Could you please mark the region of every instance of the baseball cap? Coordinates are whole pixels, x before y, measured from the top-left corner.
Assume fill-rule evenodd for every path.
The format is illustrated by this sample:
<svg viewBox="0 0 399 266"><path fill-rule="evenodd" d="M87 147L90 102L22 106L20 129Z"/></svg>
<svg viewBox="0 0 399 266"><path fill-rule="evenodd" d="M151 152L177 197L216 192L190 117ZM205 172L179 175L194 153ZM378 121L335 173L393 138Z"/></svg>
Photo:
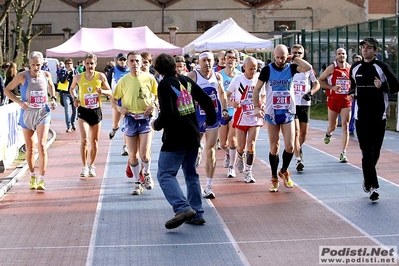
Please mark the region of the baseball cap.
<svg viewBox="0 0 399 266"><path fill-rule="evenodd" d="M374 46L376 49L379 48L379 44L377 40L375 38L371 37L367 37L363 39L360 43L360 45L363 45L365 43L370 46Z"/></svg>
<svg viewBox="0 0 399 266"><path fill-rule="evenodd" d="M123 58L127 59L127 55L123 53L119 53L117 56L117 60L121 60L119 59Z"/></svg>

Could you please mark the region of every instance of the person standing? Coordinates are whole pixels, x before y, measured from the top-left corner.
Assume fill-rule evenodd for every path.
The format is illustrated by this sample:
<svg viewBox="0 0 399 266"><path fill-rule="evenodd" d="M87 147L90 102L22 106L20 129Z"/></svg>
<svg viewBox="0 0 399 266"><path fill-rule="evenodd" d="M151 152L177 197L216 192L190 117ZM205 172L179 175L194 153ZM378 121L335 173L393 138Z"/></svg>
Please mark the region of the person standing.
<svg viewBox="0 0 399 266"><path fill-rule="evenodd" d="M227 97L236 110L234 114L233 125L237 138L237 152L239 156L241 164L239 170L242 174L244 167L244 158L246 158L245 165L245 183L255 183L256 181L253 176L252 169L255 158L256 139L257 140L260 128L263 124L264 119L254 115L254 103L252 97L258 76L257 71L257 62L255 58L249 55L243 62L243 73L233 78L228 88ZM260 101L256 105L261 106L265 99L265 90L263 85L260 93L261 97ZM245 148L247 149L245 157Z"/></svg>
<svg viewBox="0 0 399 266"><path fill-rule="evenodd" d="M236 176L234 167L236 162L237 148L237 142L235 130L232 125L233 125L233 117L235 108L228 103L232 101L227 101L227 109L229 116L227 119L221 119L221 126L219 129L219 142L221 149L225 151L225 157L223 161L223 167L228 168L227 175L228 178L233 178ZM236 68L237 61L233 50L227 50L225 54L225 68L219 72L223 79L223 87L226 93L229 86L233 78L241 74ZM243 170L243 158L239 157L241 165L240 172L244 171ZM231 94L231 98L234 98L234 94Z"/></svg>
<svg viewBox="0 0 399 266"><path fill-rule="evenodd" d="M350 78L349 76L350 64L346 62L347 56L345 48L339 48L336 52L336 61L329 65L319 78L320 86L326 89L328 112L328 119L329 123L327 129L324 139L325 144L329 144L333 133L337 127L337 123L338 115L341 114L342 134L341 143L342 147L342 151L339 159L343 164L348 162L346 151L349 141L349 124L351 113L351 101L348 94L350 87Z"/></svg>
<svg viewBox="0 0 399 266"><path fill-rule="evenodd" d="M362 154L363 186L364 191L370 194L370 200L374 201L379 199L379 194L377 190L379 186L376 168L380 155L380 152L384 138L386 127L386 111L389 105L389 100L388 93L394 94L399 91L399 84L398 79L389 65L376 59L376 54L380 46L377 40L372 37L366 37L360 43L363 60L357 62L352 65L350 71L351 86L349 94L352 99L356 99L354 116L356 132Z"/></svg>
<svg viewBox="0 0 399 266"><path fill-rule="evenodd" d="M107 81L110 86L112 91L114 92L116 86L119 80L126 74L130 73L130 69L127 65L127 55L124 53L119 53L117 56L117 64L113 68L108 71L107 76ZM109 135L109 139L113 139L116 133L119 128L121 119L121 115L116 109L112 108L112 129ZM121 155L125 156L129 155L126 138L124 134L123 139L124 142ZM121 106L121 101L118 101L118 105Z"/></svg>
<svg viewBox="0 0 399 266"><path fill-rule="evenodd" d="M74 101L70 93L70 86L72 82L75 75L79 74L77 70L74 69L72 59L67 59L65 62L65 67L60 69L59 68L58 80L58 84L57 88L59 91L60 97L60 101L64 109L66 126L67 126L66 132L71 132L76 130L75 123L77 115L77 109L73 103ZM71 108L71 114L69 113Z"/></svg>
<svg viewBox="0 0 399 266"><path fill-rule="evenodd" d="M296 108L293 81L293 76L299 72L306 72L311 70L311 65L306 61L296 55L289 55L287 46L280 44L275 47L273 54L274 56L274 63L269 64L262 69L255 87L253 95L254 109L254 114L260 118L265 118L269 137L270 147L269 159L272 175L270 189L271 192L277 192L279 187L279 183L277 175L284 180L284 186L291 189L293 185L288 168L294 154L294 146L295 128L294 121ZM284 149L282 157L283 161L281 170L277 173L279 163L280 131L282 132L284 143ZM264 109L259 104L260 94L263 84L266 83L266 100Z"/></svg>
<svg viewBox="0 0 399 266"><path fill-rule="evenodd" d="M131 72L123 76L118 82L113 93L111 100L111 105L124 116L122 124L122 131L127 137L127 143L129 151L129 158L126 169L126 175L135 177L135 185L131 193L133 195L140 195L144 191L140 180L140 172L142 169L144 176L144 184L146 189L150 190L154 188L154 183L150 173L151 157L151 144L153 137L153 132L150 123L151 117L157 106L157 82L152 74L141 71L142 63L142 56L137 52L130 52L127 56L127 63ZM117 105L117 100L121 100L121 106ZM141 160L141 165L139 162L139 155Z"/></svg>
<svg viewBox="0 0 399 266"><path fill-rule="evenodd" d="M312 95L316 93L320 88L320 84L316 77L314 69L308 71L295 74L293 78L294 87L295 95L296 111L295 118L295 131L294 150L294 154L296 158L296 170L299 172L303 171L304 167L303 159L302 146L305 141L307 137L310 115L310 111L311 99ZM299 44L294 44L291 49L291 56L297 56L303 59L304 55L304 50L303 46Z"/></svg>
<svg viewBox="0 0 399 266"><path fill-rule="evenodd" d="M96 176L95 168L94 164L98 153L99 137L101 129L102 113L101 107L102 103L101 95L111 96L111 90L107 81L104 73L96 71L97 61L97 56L89 52L85 57L84 61L85 67L85 71L75 76L70 87L70 93L74 100L74 104L78 112L78 123L80 131L81 142L80 149L80 153L83 166L80 176L84 178ZM78 92L74 89L79 85ZM90 150L89 147L89 141L90 143Z"/></svg>
<svg viewBox="0 0 399 266"><path fill-rule="evenodd" d="M14 62L10 62L6 70L5 75L5 79L4 83L6 88L10 82L11 84L11 82L17 74L18 73L17 66ZM14 95L20 96L20 87L18 84L12 91ZM8 102L4 102L7 103L12 103L12 99L8 99ZM24 71L27 69L23 70Z"/></svg>
<svg viewBox="0 0 399 266"><path fill-rule="evenodd" d="M213 101L217 117L216 123L209 125L206 122L207 118L206 113L199 105L197 108L197 117L200 129L200 139L205 134L206 141L205 148L200 147L196 165L200 165L203 150L205 150L206 158L207 158L205 167L207 178L207 182L204 190L203 197L211 199L216 197L212 189L212 181L216 167L216 146L219 128L221 119L228 119L229 115L226 106L226 95L223 86L223 79L220 73L212 71L212 67L214 63L214 57L212 51L206 50L199 54L199 61L200 69L196 69L188 74L188 77L195 81L209 96Z"/></svg>
<svg viewBox="0 0 399 266"><path fill-rule="evenodd" d="M51 111L56 108L56 99L54 85L50 73L41 69L43 62L43 53L35 51L30 54L29 59L30 70L28 70L18 73L5 89L5 93L8 98L20 105L21 109L19 124L21 125L24 137L26 148L26 158L30 173L30 182L29 189L45 190L45 182L44 178L46 170L48 157L46 147L47 138L49 130L51 117ZM34 134L37 133L37 145L39 156L39 177L37 178L35 171L34 151L36 146ZM21 100L12 91L18 86L20 86L21 92ZM48 93L51 98L51 103L48 105Z"/></svg>
<svg viewBox="0 0 399 266"><path fill-rule="evenodd" d="M161 188L167 200L173 208L173 210L176 214L175 217L167 221L165 225L166 229L172 229L177 227L185 222L196 225L201 225L205 223L203 216L204 210L202 206L201 189L199 177L195 166L200 140L199 127L196 114L195 105L196 101L206 113L206 124L214 125L216 121L216 112L212 101L205 91L192 80L176 72L176 64L174 58L166 54L161 54L155 60L154 67L163 77L159 84L158 91L158 95L160 110L159 116L153 123L153 128L158 131L163 129L163 133L162 140L163 144L159 156L157 177ZM187 187L187 198L184 194L176 177L176 176L181 165Z"/></svg>

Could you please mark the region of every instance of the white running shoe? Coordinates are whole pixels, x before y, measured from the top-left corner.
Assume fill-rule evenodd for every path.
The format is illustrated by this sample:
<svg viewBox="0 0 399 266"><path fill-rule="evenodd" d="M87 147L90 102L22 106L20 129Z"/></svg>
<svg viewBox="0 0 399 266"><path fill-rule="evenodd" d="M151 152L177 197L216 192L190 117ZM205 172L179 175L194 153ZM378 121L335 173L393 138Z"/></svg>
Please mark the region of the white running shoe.
<svg viewBox="0 0 399 266"><path fill-rule="evenodd" d="M132 191L131 190L131 195L138 195L142 194L143 190L143 188L140 182L135 182L135 185Z"/></svg>
<svg viewBox="0 0 399 266"><path fill-rule="evenodd" d="M144 184L146 189L149 190L153 189L154 187L154 183L150 173L144 173L144 180L145 180Z"/></svg>
<svg viewBox="0 0 399 266"><path fill-rule="evenodd" d="M225 157L223 161L223 166L224 168L228 168L229 167L230 159L229 153L228 155L226 152Z"/></svg>
<svg viewBox="0 0 399 266"><path fill-rule="evenodd" d="M96 176L95 167L96 166L92 165L88 167L88 174L90 177L94 177Z"/></svg>
<svg viewBox="0 0 399 266"><path fill-rule="evenodd" d="M204 198L211 199L215 198L215 195L212 190L212 186L210 185L208 186L206 186L205 190L204 188L203 196Z"/></svg>
<svg viewBox="0 0 399 266"><path fill-rule="evenodd" d="M84 166L86 167L83 167L80 175L82 177L88 177L89 175L89 170L88 166Z"/></svg>
<svg viewBox="0 0 399 266"><path fill-rule="evenodd" d="M246 171L245 176L245 182L248 183L255 183L256 181L252 174L252 171Z"/></svg>
<svg viewBox="0 0 399 266"><path fill-rule="evenodd" d="M128 156L129 154L127 145L123 145L122 151L121 154L123 156Z"/></svg>
<svg viewBox="0 0 399 266"><path fill-rule="evenodd" d="M202 156L204 148L204 144L203 146L202 142L198 150L198 155L196 161L196 167L197 167L201 164L202 160Z"/></svg>
<svg viewBox="0 0 399 266"><path fill-rule="evenodd" d="M244 152L242 156L238 155L238 157L237 161L236 166L240 173L243 173L244 168L244 164L245 154Z"/></svg>
<svg viewBox="0 0 399 266"><path fill-rule="evenodd" d="M227 178L232 178L236 177L236 174L233 166L230 166L228 169Z"/></svg>

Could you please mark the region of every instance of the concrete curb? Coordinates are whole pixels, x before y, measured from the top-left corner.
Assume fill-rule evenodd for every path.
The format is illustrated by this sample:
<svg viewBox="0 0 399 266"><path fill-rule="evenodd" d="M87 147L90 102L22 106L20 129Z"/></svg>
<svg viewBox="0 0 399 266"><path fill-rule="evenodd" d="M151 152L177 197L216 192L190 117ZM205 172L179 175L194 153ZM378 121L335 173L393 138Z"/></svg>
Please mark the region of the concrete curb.
<svg viewBox="0 0 399 266"><path fill-rule="evenodd" d="M26 160L25 160L18 165L13 172L6 177L0 184L0 200L9 189L19 180L28 169L29 168ZM48 140L46 145L46 149L47 149L52 145L56 138L56 132L52 129L50 127L49 132L49 136L51 133L51 137ZM35 162L38 158L38 154L35 154Z"/></svg>

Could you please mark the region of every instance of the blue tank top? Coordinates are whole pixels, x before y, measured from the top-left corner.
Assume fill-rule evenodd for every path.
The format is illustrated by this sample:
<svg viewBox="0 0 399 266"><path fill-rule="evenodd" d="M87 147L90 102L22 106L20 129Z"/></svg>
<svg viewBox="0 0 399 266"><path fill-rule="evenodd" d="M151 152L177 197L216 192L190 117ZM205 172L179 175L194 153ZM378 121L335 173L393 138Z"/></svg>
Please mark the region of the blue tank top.
<svg viewBox="0 0 399 266"><path fill-rule="evenodd" d="M194 70L196 74L196 82L209 96L212 100L214 104L215 109L217 118L221 117L221 105L218 94L218 90L219 82L217 79L215 72L212 72L212 76L208 79L203 77L198 71L199 70ZM201 109L199 105L197 107L196 114L197 112L197 117L206 117L205 111Z"/></svg>

